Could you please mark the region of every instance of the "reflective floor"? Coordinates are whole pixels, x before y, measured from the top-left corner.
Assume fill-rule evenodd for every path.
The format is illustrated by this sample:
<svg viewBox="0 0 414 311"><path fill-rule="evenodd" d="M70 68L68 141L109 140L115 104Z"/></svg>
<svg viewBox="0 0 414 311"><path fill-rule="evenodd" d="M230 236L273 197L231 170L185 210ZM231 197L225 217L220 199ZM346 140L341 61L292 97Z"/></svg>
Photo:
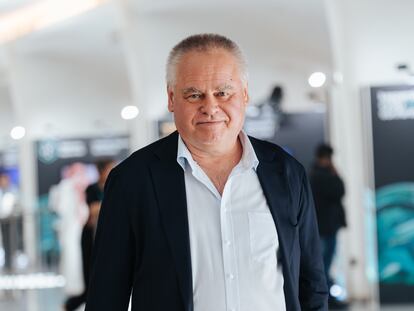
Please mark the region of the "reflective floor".
<svg viewBox="0 0 414 311"><path fill-rule="evenodd" d="M0 291L0 310L9 311L62 311L62 304L65 298L61 288L57 289L30 290L18 291ZM410 311L414 310L414 305L408 306L385 306L380 308L379 311ZM365 305L354 305L348 310L353 311L365 311L367 310L378 311L378 308L370 308ZM82 311L84 307L80 307L77 311Z"/></svg>
<svg viewBox="0 0 414 311"><path fill-rule="evenodd" d="M62 304L64 300L64 296L61 288L56 289L28 290L4 291L0 292L0 310L15 311L62 311ZM82 309L78 310L81 311Z"/></svg>

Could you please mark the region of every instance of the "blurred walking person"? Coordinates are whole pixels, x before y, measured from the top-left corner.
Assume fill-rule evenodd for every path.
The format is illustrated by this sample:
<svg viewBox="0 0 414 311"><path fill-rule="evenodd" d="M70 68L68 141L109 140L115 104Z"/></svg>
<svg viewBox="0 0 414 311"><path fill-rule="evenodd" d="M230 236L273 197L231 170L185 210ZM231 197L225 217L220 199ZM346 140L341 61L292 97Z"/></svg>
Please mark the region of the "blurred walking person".
<svg viewBox="0 0 414 311"><path fill-rule="evenodd" d="M95 234L97 221L103 197L103 192L105 183L110 171L114 167L115 163L112 159L105 159L97 162L96 164L99 175L98 181L95 183L88 186L86 190L86 202L89 208L89 216L87 221L83 228L81 238L82 262L84 285L84 291L78 295L69 297L66 301L64 307L64 311L73 311L77 309L86 302L87 289L89 281L91 256L92 254L92 250Z"/></svg>
<svg viewBox="0 0 414 311"><path fill-rule="evenodd" d="M17 191L11 184L9 176L5 172L0 172L0 227L1 231L0 234L1 238L0 249L3 248L4 260L3 272L11 272L13 265L13 252L17 250L15 249L16 245L13 246L11 233L12 229L12 218L16 211L15 212L17 201Z"/></svg>
<svg viewBox="0 0 414 311"><path fill-rule="evenodd" d="M341 201L345 193L345 189L344 184L335 167L332 160L333 149L330 145L322 144L316 148L315 156L316 158L310 174L310 181L315 203L321 241L324 265L327 281L329 288L333 285L333 281L329 274L331 266L335 253L337 242L337 234L339 229L346 226L346 221L344 209Z"/></svg>

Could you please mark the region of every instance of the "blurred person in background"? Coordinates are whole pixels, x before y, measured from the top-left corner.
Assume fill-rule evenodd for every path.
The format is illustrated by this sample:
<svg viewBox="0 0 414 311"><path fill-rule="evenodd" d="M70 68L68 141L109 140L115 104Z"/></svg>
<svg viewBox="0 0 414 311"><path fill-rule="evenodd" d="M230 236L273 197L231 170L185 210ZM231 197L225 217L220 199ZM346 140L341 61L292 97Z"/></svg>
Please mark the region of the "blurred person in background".
<svg viewBox="0 0 414 311"><path fill-rule="evenodd" d="M342 199L345 193L345 189L344 184L335 167L332 160L333 152L333 148L327 144L321 144L316 148L315 155L315 161L310 173L310 181L315 203L319 228L325 271L329 289L334 283L330 275L330 271L334 256L337 244L337 234L339 229L346 226L346 221L345 212L342 203ZM330 297L330 303L336 300L332 297Z"/></svg>
<svg viewBox="0 0 414 311"><path fill-rule="evenodd" d="M226 37L215 34L201 34L188 37L176 45L170 53L167 65L168 110L174 114L177 131L166 137L137 151L113 170L108 179L98 225L86 311L126 311L131 297L132 311L222 311L327 310L327 291L312 195L304 169L296 160L276 145L247 136L242 130L246 108L249 100L246 63L238 45Z"/></svg>
<svg viewBox="0 0 414 311"><path fill-rule="evenodd" d="M66 281L65 289L65 294L70 295L76 295L84 290L82 271L82 255L80 243L83 227L88 217L89 212L88 207L85 201L85 190L91 182L87 171L87 167L84 163L78 162L74 162L62 168L61 173L62 178L56 186L52 186L50 192L50 206L58 214L57 230L60 248L60 257L59 268L60 272Z"/></svg>
<svg viewBox="0 0 414 311"><path fill-rule="evenodd" d="M86 196L86 200L89 210L89 215L87 221L83 227L81 239L82 262L84 285L84 291L78 295L69 297L64 304L64 311L74 311L86 302L87 289L89 280L90 272L91 254L95 235L96 227L102 200L103 200L104 190L104 186L110 171L115 165L115 161L111 159L104 159L96 162L96 166L99 176L97 182L92 184L87 187L85 192Z"/></svg>
<svg viewBox="0 0 414 311"><path fill-rule="evenodd" d="M12 268L13 264L13 252L17 250L18 245L13 246L11 242L13 238L17 242L20 237L13 237L11 236L12 224L12 216L16 213L17 197L17 189L14 188L10 180L10 177L4 172L0 172L0 217L1 237L4 260L3 270L6 272L10 272ZM17 232L21 234L20 230Z"/></svg>

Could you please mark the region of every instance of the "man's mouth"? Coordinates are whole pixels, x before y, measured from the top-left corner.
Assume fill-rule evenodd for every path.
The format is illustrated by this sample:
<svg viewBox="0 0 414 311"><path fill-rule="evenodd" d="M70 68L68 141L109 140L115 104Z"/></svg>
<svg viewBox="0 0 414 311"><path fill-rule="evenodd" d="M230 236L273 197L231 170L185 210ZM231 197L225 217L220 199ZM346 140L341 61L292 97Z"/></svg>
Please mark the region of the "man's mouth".
<svg viewBox="0 0 414 311"><path fill-rule="evenodd" d="M199 125L214 125L225 122L224 120L216 120L214 121L200 121L195 124Z"/></svg>

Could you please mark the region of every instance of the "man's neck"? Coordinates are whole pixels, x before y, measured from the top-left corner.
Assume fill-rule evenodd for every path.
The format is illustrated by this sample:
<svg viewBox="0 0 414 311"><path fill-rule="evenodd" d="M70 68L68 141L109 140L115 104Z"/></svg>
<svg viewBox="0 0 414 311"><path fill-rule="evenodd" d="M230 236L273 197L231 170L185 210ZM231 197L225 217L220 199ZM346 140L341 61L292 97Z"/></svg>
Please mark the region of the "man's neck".
<svg viewBox="0 0 414 311"><path fill-rule="evenodd" d="M223 193L224 187L230 174L233 169L239 162L242 156L243 152L243 148L239 138L238 137L236 141L230 149L221 151L215 150L214 152L197 149L190 145L186 145L191 154L193 158L204 171L213 183L221 195Z"/></svg>
<svg viewBox="0 0 414 311"><path fill-rule="evenodd" d="M238 137L234 143L235 144L231 144L231 147L225 146L222 148L211 148L201 149L186 143L186 145L194 160L200 165L206 165L208 166L213 165L217 165L221 166L227 163L236 161L236 165L240 160L243 152L243 148Z"/></svg>
<svg viewBox="0 0 414 311"><path fill-rule="evenodd" d="M102 179L100 178L97 183L99 188L102 190L104 189L105 183L105 179Z"/></svg>

